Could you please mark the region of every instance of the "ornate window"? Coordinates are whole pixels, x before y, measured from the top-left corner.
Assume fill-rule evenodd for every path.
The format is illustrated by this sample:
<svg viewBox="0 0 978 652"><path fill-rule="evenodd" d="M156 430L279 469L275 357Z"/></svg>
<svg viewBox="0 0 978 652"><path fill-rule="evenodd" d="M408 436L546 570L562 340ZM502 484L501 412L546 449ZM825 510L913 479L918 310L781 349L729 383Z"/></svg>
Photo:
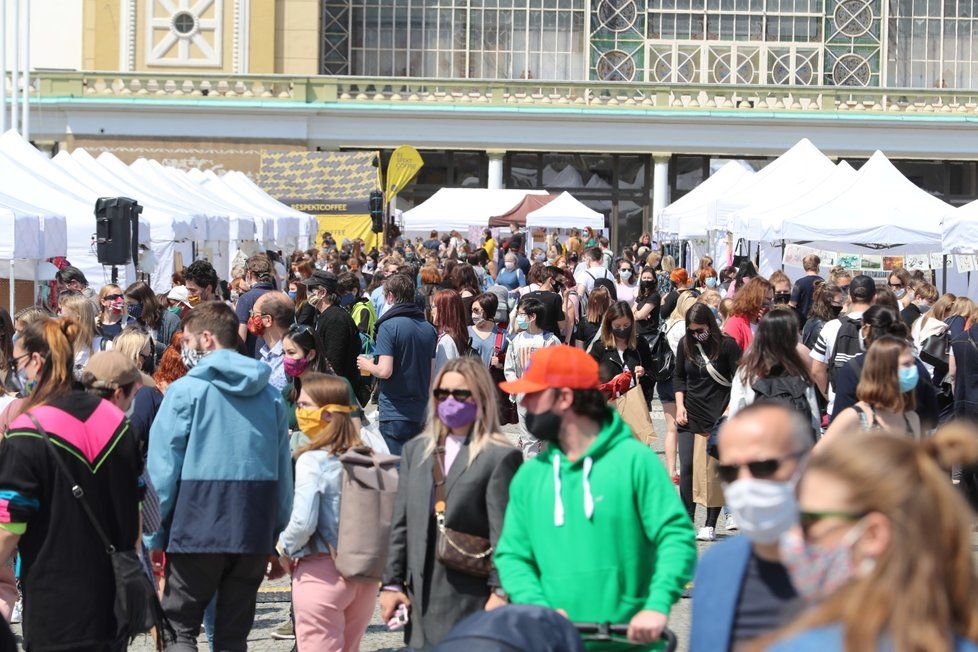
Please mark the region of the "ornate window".
<svg viewBox="0 0 978 652"><path fill-rule="evenodd" d="M223 0L146 0L146 64L151 66L198 67L220 67L222 63L222 20Z"/></svg>
<svg viewBox="0 0 978 652"><path fill-rule="evenodd" d="M887 86L903 87L977 89L978 85L978 0L945 0L941 3L922 0L889 0L889 11L887 49Z"/></svg>

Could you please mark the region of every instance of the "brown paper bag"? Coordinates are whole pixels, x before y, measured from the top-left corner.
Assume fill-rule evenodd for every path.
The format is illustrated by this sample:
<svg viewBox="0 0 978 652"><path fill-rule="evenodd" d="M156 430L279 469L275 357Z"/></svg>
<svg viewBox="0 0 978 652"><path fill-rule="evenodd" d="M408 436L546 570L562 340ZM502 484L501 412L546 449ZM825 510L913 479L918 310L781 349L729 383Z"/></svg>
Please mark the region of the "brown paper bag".
<svg viewBox="0 0 978 652"><path fill-rule="evenodd" d="M693 498L695 503L707 507L722 507L724 503L722 488L717 469L718 461L707 454L708 440L708 435L695 434L694 439L693 470Z"/></svg>
<svg viewBox="0 0 978 652"><path fill-rule="evenodd" d="M614 405L621 418L630 428L633 434L639 441L651 446L657 438L644 394L640 386L636 386L614 400Z"/></svg>

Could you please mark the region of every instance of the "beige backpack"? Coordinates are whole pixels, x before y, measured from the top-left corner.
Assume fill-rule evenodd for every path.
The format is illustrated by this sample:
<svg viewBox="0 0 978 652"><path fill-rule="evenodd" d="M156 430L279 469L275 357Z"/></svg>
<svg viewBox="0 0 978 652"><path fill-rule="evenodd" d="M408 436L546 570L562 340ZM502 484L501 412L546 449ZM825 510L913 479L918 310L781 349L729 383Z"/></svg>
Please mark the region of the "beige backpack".
<svg viewBox="0 0 978 652"><path fill-rule="evenodd" d="M364 446L349 450L339 457L344 469L340 505L339 528L337 547L334 556L336 567L341 576L348 580L363 581L380 581L387 560L391 525L398 482L398 456L376 453L370 447Z"/></svg>

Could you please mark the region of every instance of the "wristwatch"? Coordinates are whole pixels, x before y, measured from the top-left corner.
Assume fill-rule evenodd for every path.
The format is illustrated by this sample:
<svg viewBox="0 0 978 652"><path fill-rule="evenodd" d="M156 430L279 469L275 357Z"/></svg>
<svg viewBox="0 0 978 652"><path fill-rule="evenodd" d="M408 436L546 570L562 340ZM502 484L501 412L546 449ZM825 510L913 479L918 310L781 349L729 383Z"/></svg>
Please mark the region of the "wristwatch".
<svg viewBox="0 0 978 652"><path fill-rule="evenodd" d="M495 587L492 592L495 596L505 601L509 602L509 597L503 588L499 587Z"/></svg>

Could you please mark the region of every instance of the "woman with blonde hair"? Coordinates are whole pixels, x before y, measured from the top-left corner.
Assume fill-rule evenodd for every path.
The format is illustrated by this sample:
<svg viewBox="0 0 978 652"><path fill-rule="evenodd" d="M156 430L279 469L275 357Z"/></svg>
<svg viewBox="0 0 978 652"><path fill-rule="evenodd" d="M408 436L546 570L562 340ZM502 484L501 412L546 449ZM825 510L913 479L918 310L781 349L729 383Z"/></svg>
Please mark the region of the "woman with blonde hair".
<svg viewBox="0 0 978 652"><path fill-rule="evenodd" d="M915 411L916 405L915 389L918 382L918 370L909 342L905 339L891 335L885 335L874 340L866 354L856 392L857 401L853 406L836 413L822 440L830 440L856 430L866 431L881 430L903 433L918 438L921 433L921 420Z"/></svg>
<svg viewBox="0 0 978 652"><path fill-rule="evenodd" d="M336 549L338 542L343 470L340 455L353 448L363 446L359 430L351 417L355 407L349 403L349 387L344 378L315 373L306 377L296 403L296 413L299 427L308 438L308 442L295 451L295 491L289 523L279 536L277 547L282 567L293 576L292 598L295 620L296 646L303 650L325 650L351 652L357 650L374 611L376 592L376 584L346 580L338 573L331 551Z"/></svg>
<svg viewBox="0 0 978 652"><path fill-rule="evenodd" d="M657 283L660 294L664 296L673 291L674 285L671 279L671 275L676 266L674 258L668 254L660 258L661 270L657 275ZM658 254L649 254L650 257Z"/></svg>
<svg viewBox="0 0 978 652"><path fill-rule="evenodd" d="M588 294L584 318L576 323L574 332L572 337L576 345L582 348L587 348L590 344L599 330L604 314L612 303L612 296L605 286L597 286Z"/></svg>
<svg viewBox="0 0 978 652"><path fill-rule="evenodd" d="M77 336L73 339L74 355L74 368L76 377L80 377L81 372L90 357L97 351L111 348L110 341L97 334L96 326L96 314L94 304L82 294L70 294L63 297L60 301L60 316L70 318L77 325Z"/></svg>
<svg viewBox="0 0 978 652"><path fill-rule="evenodd" d="M100 289L98 296L98 303L100 307L100 311L96 319L96 327L99 335L112 341L122 330L122 322L125 305L125 300L120 286L112 284L107 284Z"/></svg>
<svg viewBox="0 0 978 652"><path fill-rule="evenodd" d="M424 432L403 447L387 567L384 574L380 603L382 620L389 621L400 604L410 607L410 625L405 643L410 648L425 649L435 646L458 621L473 613L505 604L498 576L489 563L484 564L485 573L472 574L442 562L435 553L437 538L461 533L484 539L477 549L466 546L468 556L489 559L501 532L510 482L523 457L501 432L496 404L496 392L485 366L477 356L465 356L448 361L433 382L428 423ZM444 488L444 497L432 500L436 483ZM433 519L439 531L436 537L429 528Z"/></svg>
<svg viewBox="0 0 978 652"><path fill-rule="evenodd" d="M978 441L972 428L957 422L938 431L934 437L918 442L884 432L841 438L815 450L797 487L800 526L783 537L780 556L797 591L812 604L796 621L759 643L753 649L781 652L800 650L893 650L897 652L978 651L978 579L972 557L972 529L974 514L947 477L951 465L972 466L978 459Z"/></svg>

